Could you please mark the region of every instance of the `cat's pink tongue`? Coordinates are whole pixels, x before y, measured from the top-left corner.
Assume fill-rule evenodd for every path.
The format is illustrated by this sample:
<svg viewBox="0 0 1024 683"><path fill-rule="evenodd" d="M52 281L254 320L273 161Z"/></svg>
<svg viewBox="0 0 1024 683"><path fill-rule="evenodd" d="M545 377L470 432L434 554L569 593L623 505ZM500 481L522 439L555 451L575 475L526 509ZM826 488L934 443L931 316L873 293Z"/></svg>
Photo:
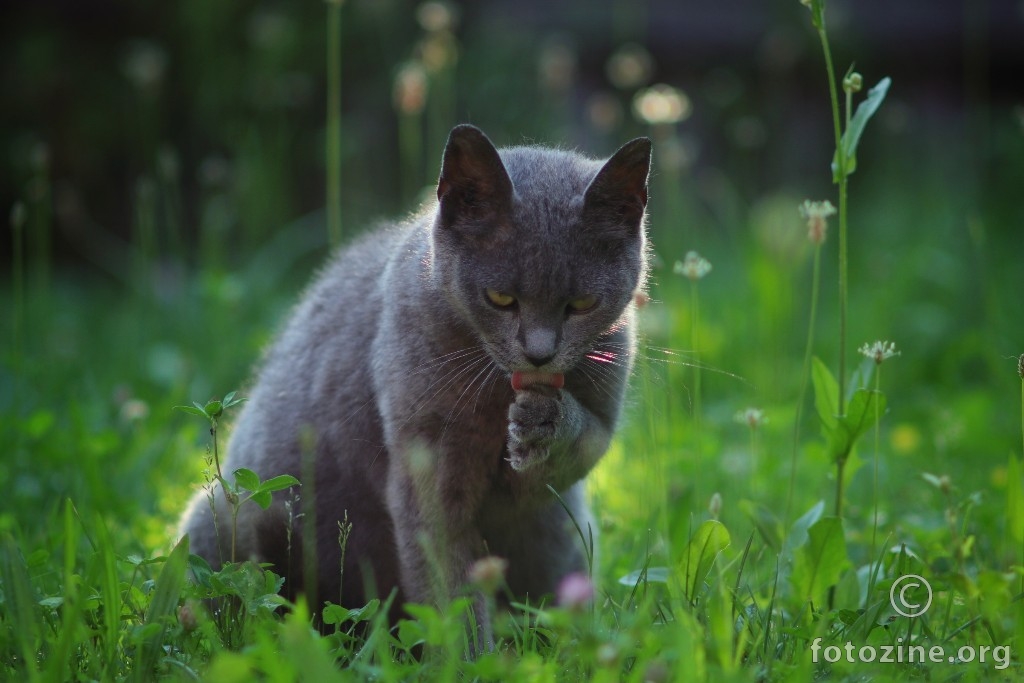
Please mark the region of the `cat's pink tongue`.
<svg viewBox="0 0 1024 683"><path fill-rule="evenodd" d="M520 391L526 389L535 384L546 385L556 389L561 389L564 385L564 375L561 373L551 373L536 371L516 371L512 373L511 382L514 391Z"/></svg>

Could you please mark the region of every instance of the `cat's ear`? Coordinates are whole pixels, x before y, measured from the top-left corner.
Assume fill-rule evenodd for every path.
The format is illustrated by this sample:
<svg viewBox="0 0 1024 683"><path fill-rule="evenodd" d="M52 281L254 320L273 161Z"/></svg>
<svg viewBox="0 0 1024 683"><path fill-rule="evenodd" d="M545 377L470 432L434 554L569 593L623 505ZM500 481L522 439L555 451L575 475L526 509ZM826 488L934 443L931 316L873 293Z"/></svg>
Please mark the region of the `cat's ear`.
<svg viewBox="0 0 1024 683"><path fill-rule="evenodd" d="M468 124L457 125L451 132L444 151L441 172L437 188L437 194L440 205L440 224L449 228L457 222L468 224L478 224L510 206L514 190L512 183L495 147L482 131Z"/></svg>
<svg viewBox="0 0 1024 683"><path fill-rule="evenodd" d="M637 138L625 144L605 163L588 186L584 196L584 210L588 224L604 232L626 231L630 234L637 232L648 200L647 185L651 162L652 142L647 138Z"/></svg>

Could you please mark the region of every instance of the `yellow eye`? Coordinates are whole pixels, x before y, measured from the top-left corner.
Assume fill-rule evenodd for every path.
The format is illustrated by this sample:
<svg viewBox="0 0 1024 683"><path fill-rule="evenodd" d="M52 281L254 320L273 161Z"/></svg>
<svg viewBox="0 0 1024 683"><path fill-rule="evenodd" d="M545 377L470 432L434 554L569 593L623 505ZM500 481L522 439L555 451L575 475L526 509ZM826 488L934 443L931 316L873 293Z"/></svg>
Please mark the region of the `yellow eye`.
<svg viewBox="0 0 1024 683"><path fill-rule="evenodd" d="M596 295L588 295L587 296L579 297L570 301L568 305L571 312L579 313L587 311L594 307L597 301Z"/></svg>
<svg viewBox="0 0 1024 683"><path fill-rule="evenodd" d="M508 308L514 305L516 301L515 297L497 291L493 289L488 288L485 290L488 300L494 305L500 308Z"/></svg>

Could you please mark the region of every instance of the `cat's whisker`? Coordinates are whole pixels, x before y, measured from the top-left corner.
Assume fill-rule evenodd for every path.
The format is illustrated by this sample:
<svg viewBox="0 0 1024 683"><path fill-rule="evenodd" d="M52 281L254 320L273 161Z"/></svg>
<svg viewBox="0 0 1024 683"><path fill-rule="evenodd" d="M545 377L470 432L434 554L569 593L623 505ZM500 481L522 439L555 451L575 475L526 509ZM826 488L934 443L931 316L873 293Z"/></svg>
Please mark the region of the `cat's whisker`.
<svg viewBox="0 0 1024 683"><path fill-rule="evenodd" d="M411 370L409 374L418 374L439 366L482 350L480 346L476 346L468 347L456 350L431 359L420 364Z"/></svg>
<svg viewBox="0 0 1024 683"><path fill-rule="evenodd" d="M470 365L470 371L478 365L482 364L483 366L466 385L454 402L451 409L446 417L439 441L443 441L448 429L457 419L470 403L470 400L463 401L474 387L477 382L486 372L488 377L494 366L493 362L490 358L485 356L474 363ZM477 390L481 389L483 385L480 385ZM461 402L463 407L458 407Z"/></svg>
<svg viewBox="0 0 1024 683"><path fill-rule="evenodd" d="M476 347L477 354L469 353L449 359L441 364L441 368L448 363L457 363L444 373L430 382L427 386L416 398L413 402L414 408L403 421L402 425L408 424L423 408L465 374L471 371L476 364L489 358L480 348ZM435 391L431 392L436 387Z"/></svg>
<svg viewBox="0 0 1024 683"><path fill-rule="evenodd" d="M693 355L693 352L646 345L640 347L639 357L650 362L694 368L728 377L750 385L749 381L742 376L702 362L698 360L683 360L680 356ZM668 357L656 357L643 352L653 351Z"/></svg>

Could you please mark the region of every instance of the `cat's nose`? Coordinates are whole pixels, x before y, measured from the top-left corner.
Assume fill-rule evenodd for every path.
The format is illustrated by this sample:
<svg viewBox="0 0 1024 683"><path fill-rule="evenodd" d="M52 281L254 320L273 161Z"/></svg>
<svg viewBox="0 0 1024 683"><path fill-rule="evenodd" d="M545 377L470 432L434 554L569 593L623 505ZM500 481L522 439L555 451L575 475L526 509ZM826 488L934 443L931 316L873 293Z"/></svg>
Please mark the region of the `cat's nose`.
<svg viewBox="0 0 1024 683"><path fill-rule="evenodd" d="M538 368L550 362L555 358L557 350L557 335L555 331L545 327L539 326L527 330L524 336L522 349L525 359L530 363Z"/></svg>
<svg viewBox="0 0 1024 683"><path fill-rule="evenodd" d="M553 360L556 354L552 354L543 356L535 356L527 354L525 357L528 362L538 368L547 364Z"/></svg>

